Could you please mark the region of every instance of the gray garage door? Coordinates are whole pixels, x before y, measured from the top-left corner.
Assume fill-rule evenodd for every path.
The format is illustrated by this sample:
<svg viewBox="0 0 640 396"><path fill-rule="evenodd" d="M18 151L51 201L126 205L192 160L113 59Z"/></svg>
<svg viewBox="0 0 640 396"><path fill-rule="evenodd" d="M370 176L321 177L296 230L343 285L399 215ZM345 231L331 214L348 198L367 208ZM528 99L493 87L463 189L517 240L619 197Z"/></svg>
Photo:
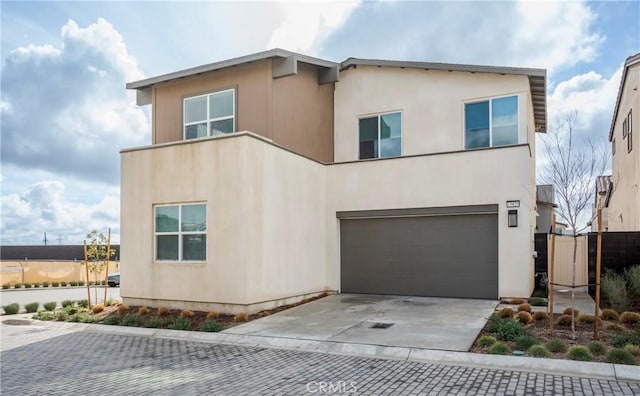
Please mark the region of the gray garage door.
<svg viewBox="0 0 640 396"><path fill-rule="evenodd" d="M360 293L495 299L498 295L498 233L497 214L478 212L471 209L453 214L441 213L446 211L440 208L439 212L422 216L365 218L348 218L348 214L340 214L341 272L341 292ZM493 206L482 206L486 211L491 212ZM372 212L361 215L371 216Z"/></svg>

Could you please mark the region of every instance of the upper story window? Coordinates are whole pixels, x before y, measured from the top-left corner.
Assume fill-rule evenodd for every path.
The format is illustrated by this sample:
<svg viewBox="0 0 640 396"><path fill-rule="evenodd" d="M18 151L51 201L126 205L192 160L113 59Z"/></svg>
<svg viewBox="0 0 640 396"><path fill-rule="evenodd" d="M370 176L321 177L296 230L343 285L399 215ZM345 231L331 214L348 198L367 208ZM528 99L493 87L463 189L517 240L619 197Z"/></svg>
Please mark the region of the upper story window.
<svg viewBox="0 0 640 396"><path fill-rule="evenodd" d="M180 204L155 206L155 258L159 261L206 261L206 232L207 228L206 213L206 204Z"/></svg>
<svg viewBox="0 0 640 396"><path fill-rule="evenodd" d="M401 156L402 130L401 112L395 112L376 115L359 119L359 159L379 158Z"/></svg>
<svg viewBox="0 0 640 396"><path fill-rule="evenodd" d="M622 134L623 139L627 138L627 151L629 154L632 150L632 110L629 110L629 112L623 121Z"/></svg>
<svg viewBox="0 0 640 396"><path fill-rule="evenodd" d="M518 143L518 96L510 96L465 104L465 149L469 149L510 145Z"/></svg>
<svg viewBox="0 0 640 396"><path fill-rule="evenodd" d="M223 134L235 132L235 89L230 89L209 94L192 97L184 99L184 139L190 139Z"/></svg>

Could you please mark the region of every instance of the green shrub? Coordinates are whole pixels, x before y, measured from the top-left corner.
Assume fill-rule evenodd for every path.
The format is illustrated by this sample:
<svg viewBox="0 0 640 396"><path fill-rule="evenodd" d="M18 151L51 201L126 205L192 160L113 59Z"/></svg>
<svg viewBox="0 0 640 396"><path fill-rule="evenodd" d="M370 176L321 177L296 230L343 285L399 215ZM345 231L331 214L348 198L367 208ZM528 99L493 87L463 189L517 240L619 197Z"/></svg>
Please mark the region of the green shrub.
<svg viewBox="0 0 640 396"><path fill-rule="evenodd" d="M494 333L497 339L503 341L514 341L518 337L526 334L525 328L518 320L514 319L504 319L497 322Z"/></svg>
<svg viewBox="0 0 640 396"><path fill-rule="evenodd" d="M85 282L83 281L79 281L77 282L78 286L84 286L85 284Z"/></svg>
<svg viewBox="0 0 640 396"><path fill-rule="evenodd" d="M500 342L495 342L491 347L489 351L490 354L499 355L508 355L512 352L511 351L508 345L504 343Z"/></svg>
<svg viewBox="0 0 640 396"><path fill-rule="evenodd" d="M534 297L529 300L529 304L532 306L548 306L548 302L547 299L538 297Z"/></svg>
<svg viewBox="0 0 640 396"><path fill-rule="evenodd" d="M216 321L212 320L207 320L202 323L200 327L200 331L207 332L217 332L221 331L221 327Z"/></svg>
<svg viewBox="0 0 640 396"><path fill-rule="evenodd" d="M50 284L48 282L44 282L40 285L42 285L42 287L49 287Z"/></svg>
<svg viewBox="0 0 640 396"><path fill-rule="evenodd" d="M616 348L609 350L606 356L606 362L616 364L636 365L635 360L633 355L628 351L624 349L619 348Z"/></svg>
<svg viewBox="0 0 640 396"><path fill-rule="evenodd" d="M635 265L626 269L625 271L625 276L629 294L635 295L636 296L640 296L640 265Z"/></svg>
<svg viewBox="0 0 640 396"><path fill-rule="evenodd" d="M16 283L14 286L14 288L18 289L23 287L24 285L21 283Z"/></svg>
<svg viewBox="0 0 640 396"><path fill-rule="evenodd" d="M640 313L628 311L620 314L619 319L620 323L621 323L632 326L638 323L640 323Z"/></svg>
<svg viewBox="0 0 640 396"><path fill-rule="evenodd" d="M59 287L60 283L58 282L52 282L51 285L53 287Z"/></svg>
<svg viewBox="0 0 640 396"><path fill-rule="evenodd" d="M82 312L78 312L70 316L67 320L70 322L91 323L97 322L94 316L87 313Z"/></svg>
<svg viewBox="0 0 640 396"><path fill-rule="evenodd" d="M142 323L140 319L135 315L131 314L128 314L123 316L121 322L120 320L120 325L125 326L137 327L138 326Z"/></svg>
<svg viewBox="0 0 640 396"><path fill-rule="evenodd" d="M106 325L118 325L120 322L120 316L118 315L113 314L104 318L101 323L105 324Z"/></svg>
<svg viewBox="0 0 640 396"><path fill-rule="evenodd" d="M76 313L77 313L78 309L73 305L69 305L65 307L64 306L63 311L68 315L72 315Z"/></svg>
<svg viewBox="0 0 640 396"><path fill-rule="evenodd" d="M8 289L10 288L10 284L6 283L2 285L3 290L4 289Z"/></svg>
<svg viewBox="0 0 640 396"><path fill-rule="evenodd" d="M594 355L603 355L606 353L607 349L605 345L601 342L597 341L593 341L588 344L588 348L590 352Z"/></svg>
<svg viewBox="0 0 640 396"><path fill-rule="evenodd" d="M44 303L43 306L46 311L54 311L57 305L57 303L55 302L46 302L48 303Z"/></svg>
<svg viewBox="0 0 640 396"><path fill-rule="evenodd" d="M61 281L60 284L62 287L66 287L67 286L67 282L65 281Z"/></svg>
<svg viewBox="0 0 640 396"><path fill-rule="evenodd" d="M593 356L589 350L583 346L574 346L569 349L567 353L567 357L572 360L579 361L593 361Z"/></svg>
<svg viewBox="0 0 640 396"><path fill-rule="evenodd" d="M18 313L19 309L19 305L17 303L13 303L11 304L10 304L3 306L4 312L5 310L5 315L13 315Z"/></svg>
<svg viewBox="0 0 640 396"><path fill-rule="evenodd" d="M107 299L104 304L106 306L112 306L113 304L113 300L111 299Z"/></svg>
<svg viewBox="0 0 640 396"><path fill-rule="evenodd" d="M54 320L54 314L53 312L45 311L41 311L36 313L31 317L34 319L44 321L50 321Z"/></svg>
<svg viewBox="0 0 640 396"><path fill-rule="evenodd" d="M70 300L64 300L61 302L61 306L64 308L69 307L67 306L72 306L74 305L74 301Z"/></svg>
<svg viewBox="0 0 640 396"><path fill-rule="evenodd" d="M633 356L640 357L640 347L639 345L627 344L626 346L625 344L624 350L625 350L632 354Z"/></svg>
<svg viewBox="0 0 640 396"><path fill-rule="evenodd" d="M559 339L551 339L546 343L546 347L550 352L557 353L563 353L567 351L567 346L565 342Z"/></svg>
<svg viewBox="0 0 640 396"><path fill-rule="evenodd" d="M72 281L68 283L70 284L68 285L73 286L78 286L78 282L76 281Z"/></svg>
<svg viewBox="0 0 640 396"><path fill-rule="evenodd" d="M538 340L534 337L530 335L524 335L517 337L515 340L515 344L518 349L523 351L527 351L531 346L538 344Z"/></svg>
<svg viewBox="0 0 640 396"><path fill-rule="evenodd" d="M89 304L88 305L88 300L84 299L77 301L77 305L82 308L88 308Z"/></svg>
<svg viewBox="0 0 640 396"><path fill-rule="evenodd" d="M551 355L550 353L545 346L537 344L533 345L528 349L527 354L533 357L543 358L547 358Z"/></svg>
<svg viewBox="0 0 640 396"><path fill-rule="evenodd" d="M66 321L68 316L67 312L63 311L59 311L55 312L55 320L58 321Z"/></svg>
<svg viewBox="0 0 640 396"><path fill-rule="evenodd" d="M32 284L30 283L24 283L24 287L27 288L32 288Z"/></svg>
<svg viewBox="0 0 640 396"><path fill-rule="evenodd" d="M167 324L161 319L156 317L152 317L147 320L143 325L144 327L149 328L160 328L165 326Z"/></svg>
<svg viewBox="0 0 640 396"><path fill-rule="evenodd" d="M483 335L478 339L477 343L479 347L489 347L491 346L497 341L495 337L487 335Z"/></svg>
<svg viewBox="0 0 640 396"><path fill-rule="evenodd" d="M618 334L612 341L613 345L617 348L623 348L626 344L640 345L640 331L636 330L635 332L627 332Z"/></svg>
<svg viewBox="0 0 640 396"><path fill-rule="evenodd" d="M31 285L35 288L37 288L41 286L41 284L37 282L35 282Z"/></svg>
<svg viewBox="0 0 640 396"><path fill-rule="evenodd" d="M603 320L612 321L618 321L619 317L619 315L615 310L609 309L603 309L601 312L601 316Z"/></svg>
<svg viewBox="0 0 640 396"><path fill-rule="evenodd" d="M38 309L40 304L38 302L34 302L25 305L25 309L27 313L33 313L37 312Z"/></svg>
<svg viewBox="0 0 640 396"><path fill-rule="evenodd" d="M601 290L604 297L613 308L620 311L626 310L630 305L630 299L627 292L625 279L623 275L615 273L611 271L607 271L601 278Z"/></svg>
<svg viewBox="0 0 640 396"><path fill-rule="evenodd" d="M174 330L191 330L192 328L192 324L190 319L186 317L176 317L168 326L168 328Z"/></svg>

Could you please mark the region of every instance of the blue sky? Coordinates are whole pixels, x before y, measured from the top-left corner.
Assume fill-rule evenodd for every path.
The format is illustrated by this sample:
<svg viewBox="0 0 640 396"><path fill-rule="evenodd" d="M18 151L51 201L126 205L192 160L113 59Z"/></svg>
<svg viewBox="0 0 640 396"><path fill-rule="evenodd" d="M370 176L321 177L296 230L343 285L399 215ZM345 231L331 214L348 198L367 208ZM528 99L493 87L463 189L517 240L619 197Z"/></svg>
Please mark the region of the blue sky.
<svg viewBox="0 0 640 396"><path fill-rule="evenodd" d="M92 227L104 231L111 226L116 243L119 239L119 149L150 144L149 108L135 106L134 93L124 90L127 82L277 47L335 61L353 57L546 68L548 72L549 120L576 108L580 113L578 133L583 137L606 139L625 57L640 51L640 1L579 2L463 1L307 2L58 2L2 1L0 5L2 71L0 104L2 143L0 244L40 244L46 231L51 243L78 244Z"/></svg>

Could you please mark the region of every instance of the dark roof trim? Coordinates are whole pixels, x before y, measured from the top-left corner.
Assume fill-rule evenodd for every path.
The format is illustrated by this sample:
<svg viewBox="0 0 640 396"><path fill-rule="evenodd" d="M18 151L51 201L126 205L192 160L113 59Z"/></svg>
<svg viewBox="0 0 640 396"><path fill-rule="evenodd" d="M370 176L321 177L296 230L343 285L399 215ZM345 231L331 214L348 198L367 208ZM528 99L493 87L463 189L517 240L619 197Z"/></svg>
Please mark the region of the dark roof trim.
<svg viewBox="0 0 640 396"><path fill-rule="evenodd" d="M616 102L610 127L609 136L609 140L611 143L613 136L615 124L617 117L622 96L623 88L625 84L627 75L628 69L638 63L640 63L640 52L634 55L630 56L625 60L624 67L620 83Z"/></svg>
<svg viewBox="0 0 640 396"><path fill-rule="evenodd" d="M405 61L396 61L369 59L349 58L340 64L340 72L359 65L367 66L388 67L408 68L477 73L484 73L527 76L529 80L532 102L534 111L535 127L536 132L546 132L547 125L546 92L546 69L489 66L425 62Z"/></svg>
<svg viewBox="0 0 640 396"><path fill-rule="evenodd" d="M301 62L327 69L331 69L336 67L340 64L333 62L308 56L277 48L270 50L261 52L195 67L129 83L125 84L127 89L144 89L156 84L182 78L217 70L268 59L291 58L296 62Z"/></svg>

